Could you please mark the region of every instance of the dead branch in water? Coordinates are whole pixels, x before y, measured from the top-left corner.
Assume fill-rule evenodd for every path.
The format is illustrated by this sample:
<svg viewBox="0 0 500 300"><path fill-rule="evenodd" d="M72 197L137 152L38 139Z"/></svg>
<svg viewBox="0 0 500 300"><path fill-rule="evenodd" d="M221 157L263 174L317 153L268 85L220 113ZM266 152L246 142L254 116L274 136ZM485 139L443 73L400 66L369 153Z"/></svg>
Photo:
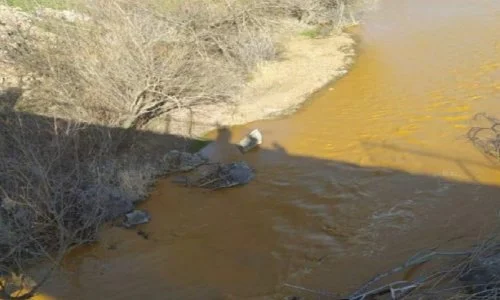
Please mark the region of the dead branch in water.
<svg viewBox="0 0 500 300"><path fill-rule="evenodd" d="M434 251L435 249L429 251L417 253L401 265L394 268L386 272L381 273L371 279L350 295L348 297L340 298L342 300L360 300L373 299L378 296L390 295L391 299L400 299L409 294L416 289L427 284L445 274L449 275L449 271L445 272L436 272L414 281L401 280L370 289L369 288L376 283L394 274L400 273L409 268L424 264L437 257L465 256L469 257L473 255L475 251L446 252L448 251ZM322 296L335 297L335 299L339 299L337 295L327 292L323 292L296 285L284 284L284 286Z"/></svg>
<svg viewBox="0 0 500 300"><path fill-rule="evenodd" d="M349 297L346 299L353 300L359 300L364 299L368 296L379 295L382 293L391 293L391 295L397 292L404 292L406 293L417 287L424 282L414 282L400 281L366 292L366 291L370 286L384 278L388 277L394 274L399 273L411 267L423 264L439 256L467 256L473 253L469 251L461 252L440 252L433 251L426 253L420 253L413 256L400 266L394 268L386 272L379 274L366 283ZM403 283L407 285L399 288L393 287Z"/></svg>
<svg viewBox="0 0 500 300"><path fill-rule="evenodd" d="M469 251L447 252L433 250L416 254L401 265L374 277L349 296L341 300L356 300L377 299L381 296L389 297L389 299L401 299L405 298L416 299L497 299L500 294L500 244L496 239L492 238ZM437 269L411 281L404 280L392 282L370 289L369 288L382 280L412 267L418 266L440 257L461 257L450 264L439 265Z"/></svg>
<svg viewBox="0 0 500 300"><path fill-rule="evenodd" d="M477 148L482 152L487 155L495 158L500 161L500 120L492 116L490 116L485 113L481 113L474 116L473 120L477 122L486 122L486 124L482 126L476 126L471 128L467 133L467 137L473 144Z"/></svg>

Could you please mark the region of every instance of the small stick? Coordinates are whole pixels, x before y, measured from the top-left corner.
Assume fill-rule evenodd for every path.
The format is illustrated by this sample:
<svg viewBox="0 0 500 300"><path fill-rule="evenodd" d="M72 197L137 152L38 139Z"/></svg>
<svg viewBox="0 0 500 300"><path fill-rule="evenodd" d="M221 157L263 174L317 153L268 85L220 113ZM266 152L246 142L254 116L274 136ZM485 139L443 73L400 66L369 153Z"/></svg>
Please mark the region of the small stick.
<svg viewBox="0 0 500 300"><path fill-rule="evenodd" d="M291 285L291 284L286 283L282 285L288 287L293 288L299 290L308 292L324 296L331 296L336 297L337 295L326 292L322 292L314 290L299 286L295 285Z"/></svg>

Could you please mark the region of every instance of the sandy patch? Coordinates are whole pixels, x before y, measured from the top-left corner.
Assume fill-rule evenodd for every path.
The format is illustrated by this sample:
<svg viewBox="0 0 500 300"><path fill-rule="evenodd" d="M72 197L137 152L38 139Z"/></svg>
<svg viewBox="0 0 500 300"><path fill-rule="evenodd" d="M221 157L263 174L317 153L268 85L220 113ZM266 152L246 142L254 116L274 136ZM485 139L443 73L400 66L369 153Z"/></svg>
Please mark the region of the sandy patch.
<svg viewBox="0 0 500 300"><path fill-rule="evenodd" d="M354 49L354 40L347 34L343 34L316 39L300 36L295 36L289 39L284 45L284 52L279 60L262 64L253 75L251 80L237 98L232 103L200 106L194 108L190 111L186 109L175 112L168 120L158 120L153 124L154 130L195 137L214 129L219 125L224 126L243 124L258 120L271 118L294 112L310 95L330 82L343 76L347 71L353 60Z"/></svg>

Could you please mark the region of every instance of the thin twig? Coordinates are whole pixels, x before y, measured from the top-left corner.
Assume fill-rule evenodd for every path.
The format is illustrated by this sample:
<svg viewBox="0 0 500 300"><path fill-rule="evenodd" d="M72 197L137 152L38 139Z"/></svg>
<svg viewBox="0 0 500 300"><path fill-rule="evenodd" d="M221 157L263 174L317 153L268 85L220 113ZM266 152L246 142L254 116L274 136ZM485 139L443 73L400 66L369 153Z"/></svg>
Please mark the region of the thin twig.
<svg viewBox="0 0 500 300"><path fill-rule="evenodd" d="M331 293L318 291L316 290L310 289L300 286L299 286L286 283L282 285L288 287L295 289L308 292L319 295L332 297L336 297L339 296Z"/></svg>

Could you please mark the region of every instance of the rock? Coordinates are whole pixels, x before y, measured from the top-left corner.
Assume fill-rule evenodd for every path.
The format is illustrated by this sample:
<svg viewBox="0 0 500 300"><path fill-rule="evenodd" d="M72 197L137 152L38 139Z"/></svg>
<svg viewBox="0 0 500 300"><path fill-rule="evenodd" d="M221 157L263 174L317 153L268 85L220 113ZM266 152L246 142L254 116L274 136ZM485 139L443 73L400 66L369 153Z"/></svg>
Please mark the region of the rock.
<svg viewBox="0 0 500 300"><path fill-rule="evenodd" d="M257 129L255 129L248 134L238 143L238 147L240 151L244 153L249 151L261 144L263 139L261 132Z"/></svg>
<svg viewBox="0 0 500 300"><path fill-rule="evenodd" d="M249 183L254 177L255 175L254 171L253 171L247 163L242 161L242 162L231 163L223 168L224 171L227 171L227 175L229 180L231 181L233 185L240 185Z"/></svg>
<svg viewBox="0 0 500 300"><path fill-rule="evenodd" d="M126 214L125 217L123 224L126 228L130 228L135 226L137 225L144 224L149 222L151 218L148 212L141 210L135 210L131 212Z"/></svg>
<svg viewBox="0 0 500 300"><path fill-rule="evenodd" d="M186 152L176 151L178 150L172 150L163 157L163 161L165 162L165 167L167 172L185 172L190 171L206 163L207 161L205 158L198 154L194 154Z"/></svg>
<svg viewBox="0 0 500 300"><path fill-rule="evenodd" d="M218 150L217 143L215 142L210 142L202 148L197 152L197 155L199 155L204 159L208 161L209 161L219 152Z"/></svg>
<svg viewBox="0 0 500 300"><path fill-rule="evenodd" d="M227 188L246 184L250 182L255 176L254 172L246 162L242 161L228 164L219 164L209 172L207 172L200 178L195 181L192 185L204 188L215 189Z"/></svg>

